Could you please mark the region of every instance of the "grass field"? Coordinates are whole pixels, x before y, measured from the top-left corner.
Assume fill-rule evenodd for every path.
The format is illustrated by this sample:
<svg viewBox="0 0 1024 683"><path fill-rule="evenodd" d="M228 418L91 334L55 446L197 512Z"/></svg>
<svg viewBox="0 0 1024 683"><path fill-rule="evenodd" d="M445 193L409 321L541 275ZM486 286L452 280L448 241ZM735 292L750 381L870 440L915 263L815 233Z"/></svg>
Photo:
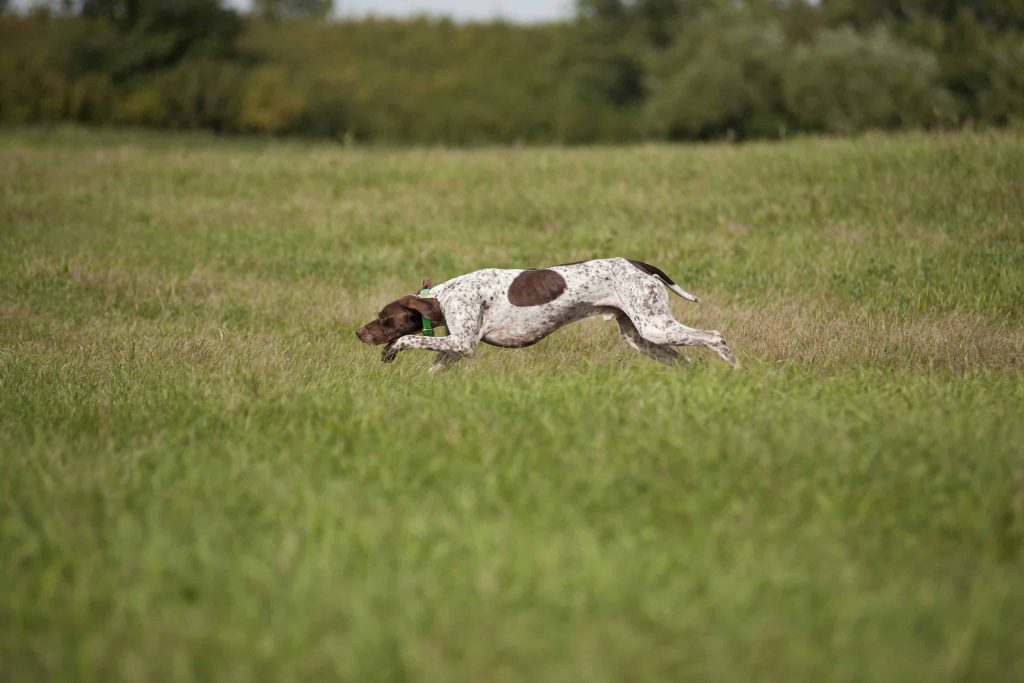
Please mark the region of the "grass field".
<svg viewBox="0 0 1024 683"><path fill-rule="evenodd" d="M987 133L799 140L773 144L575 149L393 150L133 133L24 130L0 132L0 681L607 681L1021 681L1024 666L1024 135ZM524 267L612 254L649 260L706 301L701 307L673 298L677 318L723 331L743 366L738 372L701 351L683 368L656 365L622 344L613 323L590 319L523 351L485 348L439 377L425 375L431 356L408 351L388 366L352 335L386 301L415 290L424 274L441 280L484 266Z"/></svg>

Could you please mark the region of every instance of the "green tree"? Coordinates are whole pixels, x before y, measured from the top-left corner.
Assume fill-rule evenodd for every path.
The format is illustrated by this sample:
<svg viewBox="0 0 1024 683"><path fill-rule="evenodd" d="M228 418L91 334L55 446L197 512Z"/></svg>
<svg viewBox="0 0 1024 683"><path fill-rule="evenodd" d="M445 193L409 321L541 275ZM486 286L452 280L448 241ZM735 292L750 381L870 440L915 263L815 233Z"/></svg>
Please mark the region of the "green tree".
<svg viewBox="0 0 1024 683"><path fill-rule="evenodd" d="M670 44L676 20L693 4L692 0L577 0L577 29L572 44L568 70L570 84L567 89L576 100L593 109L623 110L638 107L647 97L647 82L646 63L649 52L664 49ZM598 134L597 117L592 117L593 134Z"/></svg>
<svg viewBox="0 0 1024 683"><path fill-rule="evenodd" d="M977 112L980 119L989 123L1003 124L1015 121L1024 122L1024 40L1019 32L1005 34L989 44L987 54L987 86L979 95Z"/></svg>
<svg viewBox="0 0 1024 683"><path fill-rule="evenodd" d="M883 25L888 27L901 39L934 52L938 58L944 85L956 98L961 117L999 122L1007 120L1005 109L1014 98L1007 88L1014 80L1012 74L1007 75L1006 70L1016 63L1019 45L1024 41L1024 0L880 0L871 4L852 0L822 0L822 13L830 25L847 25L862 29Z"/></svg>
<svg viewBox="0 0 1024 683"><path fill-rule="evenodd" d="M231 56L235 39L243 28L241 17L237 13L222 6L218 0L84 0L81 5L81 14L92 21L83 27L73 43L68 66L72 72L103 71L115 82L123 82L142 74L168 68L187 58L221 58Z"/></svg>
<svg viewBox="0 0 1024 683"><path fill-rule="evenodd" d="M293 19L310 19L321 20L327 18L333 12L334 6L333 0L255 0L253 4L254 13L268 20Z"/></svg>
<svg viewBox="0 0 1024 683"><path fill-rule="evenodd" d="M822 11L832 24L852 24L857 27L864 28L880 23L910 23L930 18L945 23L953 22L963 15L969 15L990 28L997 30L1024 29L1024 0L875 0L869 3L858 0L821 0Z"/></svg>
<svg viewBox="0 0 1024 683"><path fill-rule="evenodd" d="M645 108L649 129L658 135L673 138L702 138L733 134L743 137L777 135L786 128L786 118L782 107L780 82L788 49L784 32L779 21L739 9L706 14L687 24L669 49L656 56L651 62L650 97Z"/></svg>
<svg viewBox="0 0 1024 683"><path fill-rule="evenodd" d="M582 21L600 22L612 27L621 36L628 36L660 49L668 46L674 36L676 25L682 17L694 15L715 2L707 0L577 0L577 15Z"/></svg>
<svg viewBox="0 0 1024 683"><path fill-rule="evenodd" d="M949 120L953 112L952 97L941 87L939 64L934 55L926 50L900 43L883 27L864 34L858 33L850 28L823 31L809 44L798 46L790 55L783 79L783 95L786 108L800 129L847 133L873 128L921 127Z"/></svg>

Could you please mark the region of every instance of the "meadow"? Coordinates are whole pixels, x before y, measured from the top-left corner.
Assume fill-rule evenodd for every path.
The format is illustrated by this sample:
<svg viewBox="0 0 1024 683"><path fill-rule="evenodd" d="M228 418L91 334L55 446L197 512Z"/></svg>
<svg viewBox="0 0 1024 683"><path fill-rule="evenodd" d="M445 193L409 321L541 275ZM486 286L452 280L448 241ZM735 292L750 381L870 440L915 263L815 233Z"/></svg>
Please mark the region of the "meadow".
<svg viewBox="0 0 1024 683"><path fill-rule="evenodd" d="M574 148L395 149L181 134L30 128L0 131L0 681L25 681L687 681L1021 681L1024 669L1024 134L989 132L798 139L774 143ZM384 303L419 286L483 267L529 267L616 254L658 264L705 303L671 302L683 323L722 330L742 365L737 371L700 350L689 365L661 366L627 348L611 322L591 318L522 351L485 348L444 374L427 376L430 355L409 351L387 366L352 333Z"/></svg>

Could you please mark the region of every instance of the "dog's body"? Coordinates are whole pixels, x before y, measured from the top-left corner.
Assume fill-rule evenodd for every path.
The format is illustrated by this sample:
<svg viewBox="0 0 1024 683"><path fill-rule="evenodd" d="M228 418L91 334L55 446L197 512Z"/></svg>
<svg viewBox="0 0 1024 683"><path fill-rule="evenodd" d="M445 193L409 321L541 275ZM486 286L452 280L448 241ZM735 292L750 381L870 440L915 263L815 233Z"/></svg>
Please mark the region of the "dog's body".
<svg viewBox="0 0 1024 683"><path fill-rule="evenodd" d="M565 325L599 313L617 319L621 334L630 346L658 360L669 361L679 357L673 346L707 346L732 365L733 355L719 332L699 330L684 326L672 317L665 287L693 302L698 299L677 286L664 272L643 262L614 258L564 264L540 270L486 269L459 276L434 287L429 298L409 296L387 305L376 320L357 330L357 337L369 344L386 343L381 360L389 363L401 350L422 349L439 352L431 368L432 372L471 354L480 341L496 346L513 348L530 346ZM418 337L422 316L447 327L448 337Z"/></svg>

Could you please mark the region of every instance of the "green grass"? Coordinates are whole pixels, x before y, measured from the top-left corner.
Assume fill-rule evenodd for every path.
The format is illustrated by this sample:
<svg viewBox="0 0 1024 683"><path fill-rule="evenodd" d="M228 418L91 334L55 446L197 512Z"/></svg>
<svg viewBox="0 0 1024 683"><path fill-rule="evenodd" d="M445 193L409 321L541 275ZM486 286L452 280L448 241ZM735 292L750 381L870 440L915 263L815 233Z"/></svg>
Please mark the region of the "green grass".
<svg viewBox="0 0 1024 683"><path fill-rule="evenodd" d="M0 132L0 678L4 681L667 681L1020 681L1024 674L1024 139L1020 134L913 135L734 146L453 150L362 150L326 145L73 130ZM483 349L442 376L426 376L430 356L408 351L387 367L352 334L382 303L415 289L425 274L437 281L483 266L530 267L611 254L650 260L707 303L672 302L683 322L723 330L743 365L737 372L702 351L685 367L662 367L630 351L607 322L589 320L525 350Z"/></svg>

